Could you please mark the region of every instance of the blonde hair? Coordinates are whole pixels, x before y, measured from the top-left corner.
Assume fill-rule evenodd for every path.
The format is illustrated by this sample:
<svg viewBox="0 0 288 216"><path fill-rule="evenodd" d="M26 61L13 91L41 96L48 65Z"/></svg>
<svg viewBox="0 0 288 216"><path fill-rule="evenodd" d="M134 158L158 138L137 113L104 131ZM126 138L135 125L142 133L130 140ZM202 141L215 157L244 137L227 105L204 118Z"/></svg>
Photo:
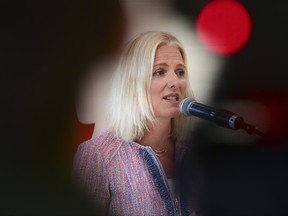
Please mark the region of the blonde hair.
<svg viewBox="0 0 288 216"><path fill-rule="evenodd" d="M156 123L151 101L150 96L150 87L152 76L152 71L154 62L155 54L158 48L163 45L167 45L174 46L178 48L182 56L184 64L187 65L186 55L182 46L178 40L174 36L169 33L156 31L148 31L138 35L128 43L123 52L113 81L109 107L112 108L108 113L108 122L109 128L116 136L121 137L128 141L141 140L147 128L147 122ZM183 116L182 114L177 117L172 119L172 136L179 141L185 138L191 119ZM189 81L188 72L187 75L187 87L185 97L193 97Z"/></svg>

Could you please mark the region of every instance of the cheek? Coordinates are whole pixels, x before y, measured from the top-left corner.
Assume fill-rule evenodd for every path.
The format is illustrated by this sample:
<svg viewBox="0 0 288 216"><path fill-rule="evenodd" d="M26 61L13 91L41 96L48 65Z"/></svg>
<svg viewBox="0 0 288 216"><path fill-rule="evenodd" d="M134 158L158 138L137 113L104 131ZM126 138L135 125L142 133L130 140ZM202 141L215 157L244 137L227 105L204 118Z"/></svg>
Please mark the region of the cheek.
<svg viewBox="0 0 288 216"><path fill-rule="evenodd" d="M180 83L180 87L183 94L186 90L187 86L187 80L181 80Z"/></svg>
<svg viewBox="0 0 288 216"><path fill-rule="evenodd" d="M163 86L162 86L161 82L159 82L155 80L151 82L150 91L150 97L152 105L153 111L154 109L155 114L158 113L158 108L156 107L159 107L161 103L162 99Z"/></svg>
<svg viewBox="0 0 288 216"><path fill-rule="evenodd" d="M151 82L150 91L150 97L152 104L154 110L154 108L156 100L156 98L158 94L157 91L158 93L157 85L156 85L152 83Z"/></svg>
<svg viewBox="0 0 288 216"><path fill-rule="evenodd" d="M161 82L153 81L151 83L150 90L151 98L156 97L154 96L159 96L159 92L160 94L163 88L161 84Z"/></svg>

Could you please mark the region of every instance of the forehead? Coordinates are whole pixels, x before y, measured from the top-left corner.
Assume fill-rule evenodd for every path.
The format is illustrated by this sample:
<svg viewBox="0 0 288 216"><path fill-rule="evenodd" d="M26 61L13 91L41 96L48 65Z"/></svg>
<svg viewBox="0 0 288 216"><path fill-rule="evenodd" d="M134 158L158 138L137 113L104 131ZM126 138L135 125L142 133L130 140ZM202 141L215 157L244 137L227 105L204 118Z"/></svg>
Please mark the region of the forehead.
<svg viewBox="0 0 288 216"><path fill-rule="evenodd" d="M156 51L155 58L155 63L158 62L167 61L165 60L181 61L179 62L183 63L183 59L181 54L178 48L174 46L168 45L162 45L164 46L160 46Z"/></svg>

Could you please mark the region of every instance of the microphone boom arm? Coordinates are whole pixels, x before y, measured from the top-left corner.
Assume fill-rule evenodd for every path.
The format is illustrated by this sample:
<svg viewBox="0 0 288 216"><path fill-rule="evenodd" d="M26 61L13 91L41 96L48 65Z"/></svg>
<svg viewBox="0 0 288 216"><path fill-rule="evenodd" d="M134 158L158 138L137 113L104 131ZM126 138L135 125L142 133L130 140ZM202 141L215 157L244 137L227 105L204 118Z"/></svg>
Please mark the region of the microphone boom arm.
<svg viewBox="0 0 288 216"><path fill-rule="evenodd" d="M232 112L225 110L221 110L213 108L197 102L193 99L189 98L185 98L180 102L179 107L181 113L185 116L190 116L192 115L215 123L218 125L231 129L242 129L246 131L250 135L254 133L260 136L265 136L263 135L265 134L260 131L253 125L245 123L243 118L240 116Z"/></svg>

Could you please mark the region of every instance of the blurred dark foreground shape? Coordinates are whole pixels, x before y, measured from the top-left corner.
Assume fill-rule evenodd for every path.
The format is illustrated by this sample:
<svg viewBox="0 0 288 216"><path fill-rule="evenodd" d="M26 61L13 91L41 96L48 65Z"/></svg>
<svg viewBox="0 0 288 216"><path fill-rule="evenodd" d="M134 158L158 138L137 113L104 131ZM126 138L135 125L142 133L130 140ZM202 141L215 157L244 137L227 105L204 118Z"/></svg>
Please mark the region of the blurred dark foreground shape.
<svg viewBox="0 0 288 216"><path fill-rule="evenodd" d="M116 51L121 41L124 29L124 16L119 2L114 0L102 1L37 1L30 0L26 1L5 1L0 3L1 29L1 129L1 154L0 161L1 167L0 194L1 200L0 215L95 215L98 211L70 185L70 173L72 165L73 152L71 148L74 141L74 123L76 118L74 111L74 98L80 76L97 60Z"/></svg>
<svg viewBox="0 0 288 216"><path fill-rule="evenodd" d="M217 126L206 122L199 126L191 136L190 144L193 148L195 157L188 159L186 170L182 173L189 173L187 188L194 199L199 201L199 215L210 216L284 216L288 215L287 199L288 187L288 131L287 122L288 98L287 75L288 70L287 59L288 42L287 42L288 32L285 28L287 17L287 10L288 2L279 0L271 2L245 0L241 0L251 15L252 27L251 37L245 47L233 55L223 57L227 62L220 78L218 87L213 94L211 105L217 107L225 108L218 105L232 103L236 101L243 101L243 109L247 108L244 101L251 101L261 104L266 110L267 116L261 116L268 119L268 126L264 137L249 139L238 140L240 132L231 130L225 132ZM181 0L175 1L180 12L188 17L191 21L195 21L198 11L209 1L203 0ZM231 138L225 141L221 135L229 132ZM256 116L260 113L255 111L249 115ZM251 119L244 118L248 123ZM238 109L242 109L240 103Z"/></svg>

